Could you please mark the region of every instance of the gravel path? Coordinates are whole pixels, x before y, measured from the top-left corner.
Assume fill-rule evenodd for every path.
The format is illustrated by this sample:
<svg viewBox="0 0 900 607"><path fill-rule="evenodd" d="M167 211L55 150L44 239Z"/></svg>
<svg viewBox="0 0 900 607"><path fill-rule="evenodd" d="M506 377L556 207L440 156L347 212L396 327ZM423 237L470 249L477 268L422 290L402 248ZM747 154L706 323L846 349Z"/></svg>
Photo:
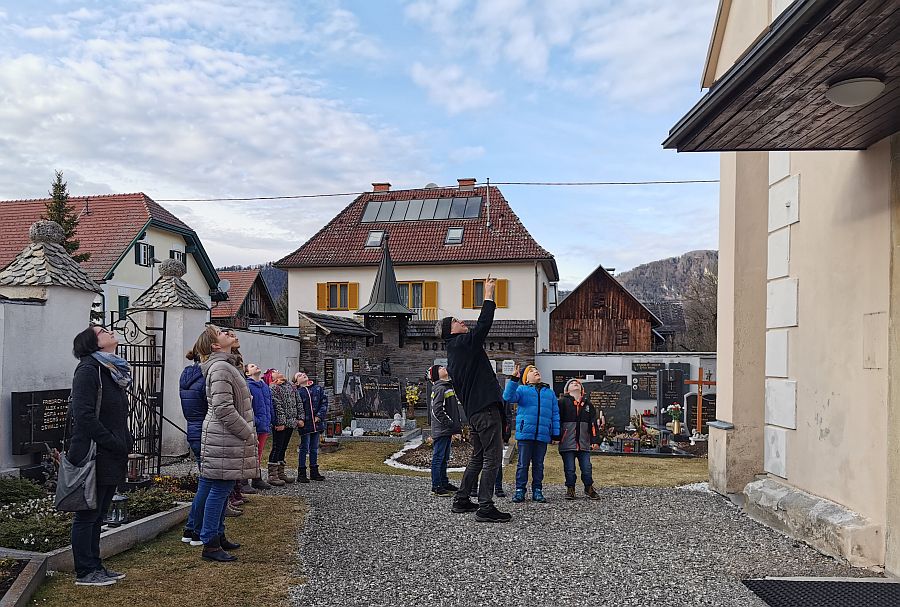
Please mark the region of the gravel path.
<svg viewBox="0 0 900 607"><path fill-rule="evenodd" d="M308 576L308 584L294 590L295 605L337 606L490 605L668 605L765 606L739 582L750 577L779 576L863 576L869 572L851 569L752 521L729 502L709 492L680 489L603 489L600 502L563 501L564 487L546 487L547 504L498 502L500 509L513 513L513 521L504 525L476 523L473 516L450 514L450 499L430 497L428 479L326 471L328 482L288 486L277 491L302 495L311 507L301 539L301 573Z"/></svg>

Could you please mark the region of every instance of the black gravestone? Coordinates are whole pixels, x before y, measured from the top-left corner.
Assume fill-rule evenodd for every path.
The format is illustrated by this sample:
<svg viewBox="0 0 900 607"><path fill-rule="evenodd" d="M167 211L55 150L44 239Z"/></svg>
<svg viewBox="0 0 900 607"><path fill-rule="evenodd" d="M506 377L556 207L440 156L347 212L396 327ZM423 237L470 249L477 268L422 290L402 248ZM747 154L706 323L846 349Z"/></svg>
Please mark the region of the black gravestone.
<svg viewBox="0 0 900 607"><path fill-rule="evenodd" d="M46 446L62 449L67 427L70 396L71 389L11 393L12 417L12 454L17 455L43 452Z"/></svg>
<svg viewBox="0 0 900 607"><path fill-rule="evenodd" d="M630 422L631 408L631 390L629 384L601 381L584 382L587 400L602 413L606 421L606 426L615 428L619 431L623 430Z"/></svg>
<svg viewBox="0 0 900 607"><path fill-rule="evenodd" d="M654 373L661 369L665 369L665 363L661 362L645 361L632 361L632 372L637 373Z"/></svg>
<svg viewBox="0 0 900 607"><path fill-rule="evenodd" d="M369 375L357 375L349 372L345 377L342 401L345 409L349 407L352 411L355 417L393 418L394 415L403 411L403 402L399 378Z"/></svg>
<svg viewBox="0 0 900 607"><path fill-rule="evenodd" d="M703 395L703 406L701 422L701 434L708 434L708 424L716 419L716 393L707 393ZM696 430L697 410L697 393L691 393L686 396L686 415L684 418L686 421L684 433L690 435Z"/></svg>
<svg viewBox="0 0 900 607"><path fill-rule="evenodd" d="M672 362L668 364L668 369L673 370L680 370L682 373L685 380L691 378L691 363L684 363Z"/></svg>
<svg viewBox="0 0 900 607"><path fill-rule="evenodd" d="M552 383L554 392L559 396L563 393L566 383L571 379L577 378L582 380L586 379L587 375L593 375L594 381L600 381L605 379L605 370L554 370L552 374Z"/></svg>
<svg viewBox="0 0 900 607"><path fill-rule="evenodd" d="M603 381L606 382L624 384L628 384L628 375L606 375L603 377Z"/></svg>
<svg viewBox="0 0 900 607"><path fill-rule="evenodd" d="M632 374L632 398L636 400L657 400L657 377L655 373L653 374Z"/></svg>
<svg viewBox="0 0 900 607"><path fill-rule="evenodd" d="M687 393L687 386L684 382L684 377L682 371L678 369L671 369L657 371L658 398L657 396L657 425L663 425L673 420L669 414L662 411L671 405L676 404L683 406L684 395Z"/></svg>

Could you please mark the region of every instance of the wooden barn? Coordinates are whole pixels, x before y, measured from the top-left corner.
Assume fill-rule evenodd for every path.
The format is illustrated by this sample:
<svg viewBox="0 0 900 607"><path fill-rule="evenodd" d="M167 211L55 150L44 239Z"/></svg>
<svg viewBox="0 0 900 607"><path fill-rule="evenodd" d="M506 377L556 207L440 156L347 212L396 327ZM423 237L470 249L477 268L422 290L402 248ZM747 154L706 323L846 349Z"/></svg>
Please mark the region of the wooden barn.
<svg viewBox="0 0 900 607"><path fill-rule="evenodd" d="M554 352L649 352L654 350L654 329L663 323L655 316L608 272L601 265L574 289L550 314L550 350Z"/></svg>

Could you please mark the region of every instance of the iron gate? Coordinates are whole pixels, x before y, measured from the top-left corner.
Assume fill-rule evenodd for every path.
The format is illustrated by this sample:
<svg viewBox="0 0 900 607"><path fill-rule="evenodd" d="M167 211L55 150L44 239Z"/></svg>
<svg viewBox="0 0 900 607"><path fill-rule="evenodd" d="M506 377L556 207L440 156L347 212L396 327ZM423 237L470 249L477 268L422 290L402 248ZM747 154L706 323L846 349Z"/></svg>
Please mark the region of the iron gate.
<svg viewBox="0 0 900 607"><path fill-rule="evenodd" d="M139 473L159 475L162 462L162 439L166 320L166 310L155 310L149 313L161 319L160 326L153 326L149 323L141 323L134 316L140 311L133 311L113 322L111 327L120 336L117 354L128 361L132 372L132 382L127 390L129 401L129 429L134 439L132 460L138 459L135 463L140 469Z"/></svg>

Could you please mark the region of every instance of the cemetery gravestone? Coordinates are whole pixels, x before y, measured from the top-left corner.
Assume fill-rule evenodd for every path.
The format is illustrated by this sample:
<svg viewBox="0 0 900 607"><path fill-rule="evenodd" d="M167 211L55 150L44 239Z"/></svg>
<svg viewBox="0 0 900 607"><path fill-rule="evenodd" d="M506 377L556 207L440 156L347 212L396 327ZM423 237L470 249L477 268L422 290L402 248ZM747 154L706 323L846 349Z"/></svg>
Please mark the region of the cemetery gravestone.
<svg viewBox="0 0 900 607"><path fill-rule="evenodd" d="M636 400L657 400L657 377L655 373L653 374L632 374L632 398Z"/></svg>
<svg viewBox="0 0 900 607"><path fill-rule="evenodd" d="M673 404L683 405L684 396L687 392L687 386L684 382L684 375L680 369L671 369L657 371L657 384L658 388L657 407L657 425L664 425L672 420L671 415L663 412L665 408Z"/></svg>
<svg viewBox="0 0 900 607"><path fill-rule="evenodd" d="M562 394L566 383L571 379L577 378L583 381L586 380L588 375L592 375L595 382L605 379L605 370L554 370L552 374L552 383L554 392L558 395Z"/></svg>
<svg viewBox="0 0 900 607"><path fill-rule="evenodd" d="M606 382L624 384L628 384L628 375L606 375L601 379Z"/></svg>
<svg viewBox="0 0 900 607"><path fill-rule="evenodd" d="M635 373L654 373L659 370L665 369L665 363L661 362L645 361L632 361L632 371Z"/></svg>
<svg viewBox="0 0 900 607"><path fill-rule="evenodd" d="M679 370L682 372L683 378L687 379L691 377L691 363L684 363L672 362L668 364L668 370Z"/></svg>
<svg viewBox="0 0 900 607"><path fill-rule="evenodd" d="M708 424L716 419L716 393L705 393L703 396L703 406L701 422L702 426L701 433L708 434ZM686 403L685 420L687 420L685 433L690 434L696 429L697 411L697 393L692 393L687 395L685 399Z"/></svg>
<svg viewBox="0 0 900 607"><path fill-rule="evenodd" d="M403 401L400 382L398 378L369 375L358 375L351 373L345 374L344 388L342 392L342 400L345 410L349 408L353 413L354 417L365 417L392 418L395 414L403 412Z"/></svg>
<svg viewBox="0 0 900 607"><path fill-rule="evenodd" d="M584 386L587 400L599 410L605 418L607 427L613 427L620 432L630 423L631 407L631 390L627 383L620 383L601 381L585 381Z"/></svg>
<svg viewBox="0 0 900 607"><path fill-rule="evenodd" d="M62 449L66 433L71 389L56 390L11 393L12 417L12 454L17 455L43 452L47 446Z"/></svg>

